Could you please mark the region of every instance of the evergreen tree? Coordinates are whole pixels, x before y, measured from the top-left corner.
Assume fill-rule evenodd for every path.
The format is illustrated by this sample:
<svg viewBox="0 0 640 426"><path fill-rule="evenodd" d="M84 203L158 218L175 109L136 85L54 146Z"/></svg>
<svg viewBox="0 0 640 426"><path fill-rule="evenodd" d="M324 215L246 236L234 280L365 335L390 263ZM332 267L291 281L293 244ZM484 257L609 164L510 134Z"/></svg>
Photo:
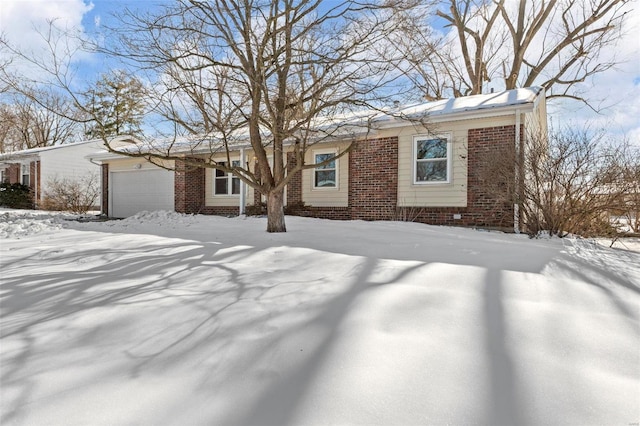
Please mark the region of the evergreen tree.
<svg viewBox="0 0 640 426"><path fill-rule="evenodd" d="M96 138L128 134L134 135L141 132L140 127L142 123L145 111L145 88L137 77L128 75L125 71L118 70L103 74L91 89L84 93L86 109L90 114L92 120L85 133L89 137Z"/></svg>

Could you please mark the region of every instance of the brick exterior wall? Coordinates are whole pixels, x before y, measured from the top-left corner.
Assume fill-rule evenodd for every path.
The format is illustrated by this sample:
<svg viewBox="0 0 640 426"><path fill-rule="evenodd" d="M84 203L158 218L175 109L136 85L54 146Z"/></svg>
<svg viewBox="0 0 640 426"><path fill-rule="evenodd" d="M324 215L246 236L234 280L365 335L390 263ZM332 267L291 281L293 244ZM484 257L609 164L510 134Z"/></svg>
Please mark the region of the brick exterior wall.
<svg viewBox="0 0 640 426"><path fill-rule="evenodd" d="M175 161L174 204L176 212L192 214L195 213L201 213L204 208L205 190L205 170L203 167L191 166L183 161ZM190 158L189 161L202 162L203 160L196 158Z"/></svg>
<svg viewBox="0 0 640 426"><path fill-rule="evenodd" d="M233 216L238 216L240 211L239 204L235 206L204 206L198 213L208 215L216 215L232 217Z"/></svg>
<svg viewBox="0 0 640 426"><path fill-rule="evenodd" d="M354 150L349 153L349 191L348 195L351 219L362 220L391 220L395 214L397 203L398 169L398 137L390 137L363 141L358 143Z"/></svg>
<svg viewBox="0 0 640 426"><path fill-rule="evenodd" d="M515 164L508 164L508 176L497 177L492 169L497 165L504 164L501 160L513 158L516 134L515 125L476 129L469 129L468 134L469 151L468 194L469 213L474 218L474 226L505 228L513 228L514 222L513 202L510 192L515 181ZM504 178L505 182L498 182Z"/></svg>
<svg viewBox="0 0 640 426"><path fill-rule="evenodd" d="M509 193L510 185L515 180L515 172L513 166L509 170L509 176L503 176L506 182L497 182L491 179L496 178L492 170L500 161L512 156L515 140L515 125L486 128L468 130L468 168L467 207L442 207L438 208L404 207L398 209L397 217L403 217L413 221L429 224L455 226L476 227L512 230L514 223L514 210ZM453 217L459 215L459 220Z"/></svg>
<svg viewBox="0 0 640 426"><path fill-rule="evenodd" d="M18 163L12 163L6 170L7 178L10 184L18 183L21 183L21 165Z"/></svg>
<svg viewBox="0 0 640 426"><path fill-rule="evenodd" d="M509 192L514 181L514 172L503 178L505 182L492 181L491 167L495 167L496 159L511 158L515 140L515 125L468 130L468 180L467 207L397 207L398 163L398 139L394 137L361 142L349 155L349 207L315 207L307 206L297 209L289 209L288 214L331 219L390 220L407 220L429 224L507 229L513 229L513 206Z"/></svg>
<svg viewBox="0 0 640 426"><path fill-rule="evenodd" d="M285 214L291 215L326 219L337 220L352 220L350 207L317 207L309 206L299 207L297 206L293 207L285 206Z"/></svg>
<svg viewBox="0 0 640 426"><path fill-rule="evenodd" d="M30 176L29 180L30 194L30 201L26 207L30 208L34 208L37 206L37 202L33 195L36 195L39 201L41 193L40 178L40 161L33 161L29 163L29 170ZM5 179L11 184L22 183L22 168L21 163L11 163L5 170ZM36 177L38 185L36 185ZM37 195L35 193L37 187Z"/></svg>
<svg viewBox="0 0 640 426"><path fill-rule="evenodd" d="M287 206L298 206L302 204L302 172L298 171L290 180L287 186L287 198L286 202ZM287 173L290 174L293 169L297 166L297 161L295 155L292 151L287 154Z"/></svg>
<svg viewBox="0 0 640 426"><path fill-rule="evenodd" d="M109 214L109 164L101 164L101 182L102 186L101 201L101 214L108 216Z"/></svg>
<svg viewBox="0 0 640 426"><path fill-rule="evenodd" d="M491 169L498 159L510 158L513 152L515 137L515 125L468 130L468 170L467 207L397 207L398 169L398 137L373 139L360 142L349 154L348 207L324 207L304 206L302 196L302 177L300 173L293 177L287 188L287 214L341 220L409 220L428 224L513 229L513 206L510 195L515 172L503 178L505 182L497 182L492 178ZM175 187L175 207L177 212L228 215L238 215L238 206L204 207L205 185L205 172L203 168L188 167L183 162L176 162ZM295 158L288 157L288 169L295 167ZM254 205L260 204L260 194L255 190ZM523 138L523 128L519 130ZM453 217L459 215L459 220Z"/></svg>

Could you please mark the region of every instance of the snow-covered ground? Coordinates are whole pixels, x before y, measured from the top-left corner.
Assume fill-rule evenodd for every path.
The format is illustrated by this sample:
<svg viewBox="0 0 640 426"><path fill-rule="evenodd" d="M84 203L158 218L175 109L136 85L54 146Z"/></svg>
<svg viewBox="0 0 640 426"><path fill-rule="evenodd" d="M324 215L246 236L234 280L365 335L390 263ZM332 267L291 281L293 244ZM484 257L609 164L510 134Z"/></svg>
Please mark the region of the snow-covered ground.
<svg viewBox="0 0 640 426"><path fill-rule="evenodd" d="M317 425L340 424L416 425L519 424L542 425L627 425L640 423L640 253L610 248L585 240L532 240L524 236L397 222L343 222L287 217L288 234L267 234L265 218L225 218L156 212L118 221L86 223L72 221L64 214L2 210L0 214L0 309L0 425Z"/></svg>

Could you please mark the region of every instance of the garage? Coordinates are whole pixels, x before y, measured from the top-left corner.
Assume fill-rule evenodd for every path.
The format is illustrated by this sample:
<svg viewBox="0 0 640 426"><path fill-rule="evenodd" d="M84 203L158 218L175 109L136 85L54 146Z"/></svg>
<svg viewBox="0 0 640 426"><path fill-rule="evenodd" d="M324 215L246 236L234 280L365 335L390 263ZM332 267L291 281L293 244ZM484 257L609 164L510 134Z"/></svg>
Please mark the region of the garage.
<svg viewBox="0 0 640 426"><path fill-rule="evenodd" d="M162 169L145 169L130 171L114 171L109 174L110 216L115 217L128 217L142 211L166 210L174 211L174 172Z"/></svg>

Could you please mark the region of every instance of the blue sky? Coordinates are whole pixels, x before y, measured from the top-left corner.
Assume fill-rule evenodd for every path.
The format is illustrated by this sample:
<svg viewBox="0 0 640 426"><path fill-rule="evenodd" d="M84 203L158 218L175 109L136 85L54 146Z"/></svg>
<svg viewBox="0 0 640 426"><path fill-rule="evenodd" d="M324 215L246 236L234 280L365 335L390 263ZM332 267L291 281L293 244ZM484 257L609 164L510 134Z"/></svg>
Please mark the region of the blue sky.
<svg viewBox="0 0 640 426"><path fill-rule="evenodd" d="M589 95L596 99L602 99L608 107L602 114L596 114L576 102L553 103L549 109L554 124L574 122L577 126L587 122L595 128L606 127L616 134L623 133L640 145L640 74L640 39L637 35L640 31L640 11L634 9L631 13L626 30L626 37L619 45L615 53L630 60L599 76L588 87ZM106 23L113 22L111 15L125 8L149 10L159 4L159 1L135 0L38 0L0 0L0 29L8 39L28 49L37 48L38 38L33 29L44 24L47 19L58 18L58 22L70 26L82 26L85 32L91 34L99 30ZM98 74L108 66L100 57L83 58L78 64L85 75Z"/></svg>

